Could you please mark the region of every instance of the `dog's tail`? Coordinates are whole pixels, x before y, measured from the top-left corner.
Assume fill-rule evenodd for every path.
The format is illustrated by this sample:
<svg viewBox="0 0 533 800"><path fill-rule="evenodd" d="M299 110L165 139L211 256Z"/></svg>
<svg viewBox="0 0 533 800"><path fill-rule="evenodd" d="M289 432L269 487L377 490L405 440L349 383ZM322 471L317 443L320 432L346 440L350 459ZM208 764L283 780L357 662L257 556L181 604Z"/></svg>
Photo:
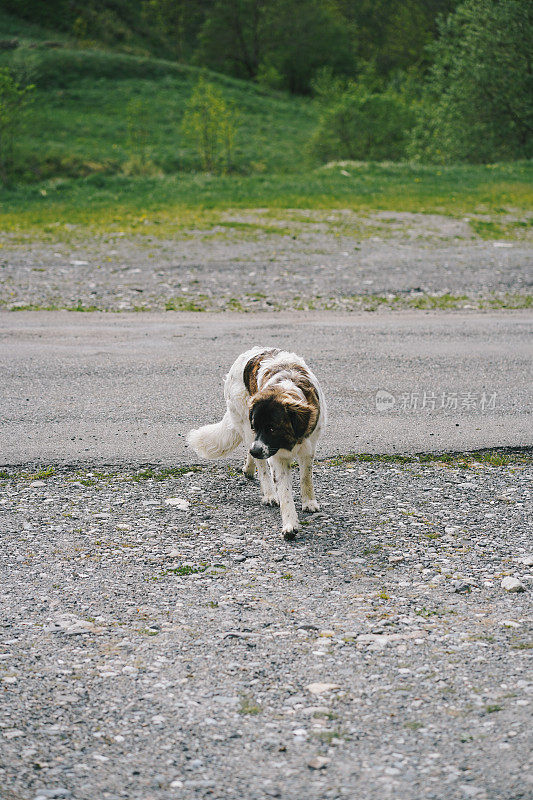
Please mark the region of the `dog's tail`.
<svg viewBox="0 0 533 800"><path fill-rule="evenodd" d="M241 435L232 422L227 411L222 420L215 424L207 425L195 430L190 431L187 437L188 444L191 445L198 455L208 459L215 459L228 455L238 446L242 439Z"/></svg>

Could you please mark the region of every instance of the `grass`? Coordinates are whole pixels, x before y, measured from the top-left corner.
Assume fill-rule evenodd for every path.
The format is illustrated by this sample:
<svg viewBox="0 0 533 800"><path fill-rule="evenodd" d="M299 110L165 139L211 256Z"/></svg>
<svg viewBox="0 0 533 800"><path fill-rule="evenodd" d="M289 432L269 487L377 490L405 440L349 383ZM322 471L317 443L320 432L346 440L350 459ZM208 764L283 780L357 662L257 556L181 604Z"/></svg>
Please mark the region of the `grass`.
<svg viewBox="0 0 533 800"><path fill-rule="evenodd" d="M467 468L477 465L489 466L493 467L519 465L533 465L533 448L525 448L516 449L508 448L498 450L486 449L462 453L457 452L439 453L423 453L410 455L394 454L381 454L363 453L339 455L332 459L326 460L326 464L335 465L346 463L382 463L402 465L413 464L426 464L435 463L454 468Z"/></svg>
<svg viewBox="0 0 533 800"><path fill-rule="evenodd" d="M389 454L355 453L340 455L320 461L325 467L356 463L385 464L403 466L426 464L435 464L452 468L470 468L478 466L495 467L516 467L533 465L533 447L518 448L485 449L476 451L462 452L403 454ZM0 469L0 480L33 480L54 477L81 482L85 485L93 485L100 480L119 480L123 482L138 482L148 480L160 481L178 478L188 474L203 471L206 467L198 465L186 465L188 466L163 468L147 467L134 473L126 472L100 472L96 471L84 472L77 470L57 472L54 466L41 467L34 473L14 468L10 469L4 468ZM379 547L365 549L363 554L368 555L379 551ZM292 573L283 573L280 578L289 581L293 579ZM241 472L229 467L233 475L240 476Z"/></svg>
<svg viewBox="0 0 533 800"><path fill-rule="evenodd" d="M0 26L6 37L19 36L22 46L13 51L0 51L0 66L24 62L36 87L26 126L17 138L19 186L0 190L0 229L12 234L44 235L55 238L83 233L141 233L147 236L168 236L218 225L240 228L242 235L279 233L275 226L223 222L220 212L227 208L318 209L386 210L446 214L457 218L469 214L494 215L495 219L470 220L471 229L482 238L521 238L532 224L526 215L533 203L533 162L442 167L411 164L349 162L318 167L309 160L307 145L317 125L319 111L312 100L265 89L255 84L157 58L74 46L65 38L0 12ZM189 98L201 74L217 86L227 103L236 110L237 126L231 174L215 175L198 172L201 163L194 143L182 134L181 121ZM61 48L41 46L43 38L64 40Z"/></svg>
<svg viewBox="0 0 533 800"><path fill-rule="evenodd" d="M421 293L382 296L370 294L364 295L313 296L307 297L296 296L261 304L261 297L245 293L241 299L222 295L210 296L202 294L190 296L178 295L165 300L156 301L151 305L134 305L126 308L106 305L83 305L80 300L75 305L58 302L43 304L10 304L6 299L0 299L0 308L10 311L51 311L88 312L95 311L115 313L133 312L140 313L160 310L198 313L207 312L247 312L288 310L299 311L367 311L372 312L380 310L442 310L451 311L465 309L488 311L497 309L520 310L533 308L533 295L516 293L491 294L487 296L451 295L430 295Z"/></svg>
<svg viewBox="0 0 533 800"><path fill-rule="evenodd" d="M36 87L26 126L18 140L19 177L26 182L45 178L80 177L126 173L171 174L200 169L200 160L195 143L182 133L182 120L189 97L202 74L221 91L226 103L235 110L236 132L232 158L235 170L242 173L293 172L306 164L306 146L317 123L317 112L310 100L264 89L255 84L168 61L97 50L26 49L26 59ZM0 66L24 58L24 47L16 51L0 52Z"/></svg>
<svg viewBox="0 0 533 800"><path fill-rule="evenodd" d="M245 694L241 694L240 698L240 702L238 710L238 713L242 715L249 715L254 716L259 715L262 711L262 707L257 703L249 696Z"/></svg>
<svg viewBox="0 0 533 800"><path fill-rule="evenodd" d="M181 232L211 229L220 223L220 212L226 209L269 207L275 209L350 209L359 213L374 210L403 211L461 216L467 213L497 214L524 213L533 202L533 161L494 166L464 165L441 168L408 164L364 164L348 179L337 170L318 168L293 174L280 173L217 176L203 173L153 177L137 177L94 175L82 179L62 178L0 191L0 229L11 234L47 235L53 239L87 233L172 237Z"/></svg>

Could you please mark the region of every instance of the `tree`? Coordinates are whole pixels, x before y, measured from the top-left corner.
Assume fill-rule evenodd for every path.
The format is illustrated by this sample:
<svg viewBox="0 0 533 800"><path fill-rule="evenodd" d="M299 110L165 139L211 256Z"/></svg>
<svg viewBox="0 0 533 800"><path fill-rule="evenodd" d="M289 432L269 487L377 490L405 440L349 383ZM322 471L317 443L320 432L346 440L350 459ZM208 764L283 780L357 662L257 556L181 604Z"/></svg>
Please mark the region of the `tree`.
<svg viewBox="0 0 533 800"><path fill-rule="evenodd" d="M440 22L440 37L431 48L434 62L427 79L424 101L411 145L411 153L427 160L443 162L458 161L484 162L533 156L533 4L528 0L467 0L447 19Z"/></svg>
<svg viewBox="0 0 533 800"><path fill-rule="evenodd" d="M337 72L350 72L353 66L349 26L333 0L218 0L207 14L199 39L200 44L196 54L196 62L241 78L254 79L258 78L294 92L307 92L314 74L320 67L329 65Z"/></svg>
<svg viewBox="0 0 533 800"><path fill-rule="evenodd" d="M206 18L199 35L199 45L196 55L196 61L201 64L241 78L252 79L256 77L263 54L264 43L262 39L263 24L265 8L268 4L268 0L217 0Z"/></svg>
<svg viewBox="0 0 533 800"><path fill-rule="evenodd" d="M26 110L34 87L30 85L24 86L17 82L10 70L6 68L0 68L0 179L5 185L9 185L12 181L15 169L15 142L24 122Z"/></svg>
<svg viewBox="0 0 533 800"><path fill-rule="evenodd" d="M234 112L224 99L222 94L217 87L201 78L198 83L187 105L182 124L183 133L194 141L198 151L203 169L210 172L227 171L232 168L232 153L236 127Z"/></svg>

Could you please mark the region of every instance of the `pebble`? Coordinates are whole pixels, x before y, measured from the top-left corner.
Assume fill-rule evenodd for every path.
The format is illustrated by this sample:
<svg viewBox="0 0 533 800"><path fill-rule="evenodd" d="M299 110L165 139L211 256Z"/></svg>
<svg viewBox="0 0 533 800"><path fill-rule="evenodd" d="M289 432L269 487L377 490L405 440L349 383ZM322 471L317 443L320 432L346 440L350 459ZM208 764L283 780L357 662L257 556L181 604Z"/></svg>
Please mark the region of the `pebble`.
<svg viewBox="0 0 533 800"><path fill-rule="evenodd" d="M388 560L390 564L398 564L404 561L404 556L400 555L392 555L391 557L390 555Z"/></svg>
<svg viewBox="0 0 533 800"><path fill-rule="evenodd" d="M170 497L165 499L165 504L174 507L178 510L184 511L188 510L190 506L190 502L186 499L178 497Z"/></svg>
<svg viewBox="0 0 533 800"><path fill-rule="evenodd" d="M338 689L341 687L337 684L333 683L327 683L318 682L309 684L305 687L309 692L316 695L330 692Z"/></svg>
<svg viewBox="0 0 533 800"><path fill-rule="evenodd" d="M316 756L307 762L308 767L313 770L321 770L326 768L331 762L330 758L320 756Z"/></svg>
<svg viewBox="0 0 533 800"><path fill-rule="evenodd" d="M471 592L471 585L464 581L457 580L453 582L454 592L461 594L467 594Z"/></svg>
<svg viewBox="0 0 533 800"><path fill-rule="evenodd" d="M525 556L520 559L520 563L521 563L526 566L529 567L533 566L533 555L530 554Z"/></svg>
<svg viewBox="0 0 533 800"><path fill-rule="evenodd" d="M503 579L501 583L501 587L506 591L512 593L516 593L525 591L525 587L523 583L518 579L510 576L508 576Z"/></svg>

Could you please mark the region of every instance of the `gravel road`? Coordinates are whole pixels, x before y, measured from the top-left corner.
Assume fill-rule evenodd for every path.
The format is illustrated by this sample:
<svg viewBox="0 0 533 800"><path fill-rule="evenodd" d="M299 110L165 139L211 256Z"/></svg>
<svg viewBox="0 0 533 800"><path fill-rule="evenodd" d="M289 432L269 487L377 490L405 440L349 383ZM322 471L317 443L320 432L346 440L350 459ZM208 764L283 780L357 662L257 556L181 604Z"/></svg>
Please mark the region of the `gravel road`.
<svg viewBox="0 0 533 800"><path fill-rule="evenodd" d="M532 586L530 483L533 469L522 457L507 466L322 462L316 470L317 492L324 511L306 517L297 541L289 544L279 534L279 510L260 507L258 487L224 464L157 480L119 472L109 476L64 471L42 480L17 475L1 481L0 524L3 536L0 647L0 780L2 800L45 798L156 800L176 798L247 798L395 800L515 800L532 797L530 676L527 672ZM500 585L506 576L521 591L509 592Z"/></svg>
<svg viewBox="0 0 533 800"><path fill-rule="evenodd" d="M226 214L222 224L205 231L186 231L173 240L111 233L81 241L73 230L72 241L50 244L36 240L16 244L6 236L0 258L0 304L7 308L31 305L38 307L94 307L101 310L164 310L168 306L181 310L267 310L308 308L348 310L367 306L374 296L392 295L400 305L418 302L420 295L450 293L456 297L455 304L467 308L493 293L506 304L532 291L531 242L526 233L512 241L485 241L474 235L468 221L423 214L385 213L364 216L345 211L311 212L287 212L281 221L257 211Z"/></svg>
<svg viewBox="0 0 533 800"><path fill-rule="evenodd" d="M2 430L0 484L0 584L0 800L264 800L529 800L533 795L530 662L533 577L530 493L533 451L525 449L469 460L349 460L347 451L400 452L530 444L530 312L472 313L494 301L508 308L525 305L531 285L531 249L523 232L510 241L482 241L469 221L428 215L258 211L222 214L219 226L172 239L112 234L83 241L74 228L67 242L3 239L0 261L0 306L118 311L253 310L261 314L71 314L39 311L1 314ZM330 401L331 425L315 475L320 513L301 515L302 527L293 544L281 537L279 511L260 506L258 486L239 475L235 460L198 466L180 442L191 425L214 420L223 407L220 378L236 355L255 341L267 341L301 351L323 381ZM416 306L423 296L447 294L465 312L340 314L339 310ZM427 392L436 402L401 410L402 397ZM473 408L471 393L496 397L494 408ZM377 409L376 391L394 392L395 407ZM441 393L456 395L458 406L439 409ZM336 310L336 314L294 314L301 308Z"/></svg>

